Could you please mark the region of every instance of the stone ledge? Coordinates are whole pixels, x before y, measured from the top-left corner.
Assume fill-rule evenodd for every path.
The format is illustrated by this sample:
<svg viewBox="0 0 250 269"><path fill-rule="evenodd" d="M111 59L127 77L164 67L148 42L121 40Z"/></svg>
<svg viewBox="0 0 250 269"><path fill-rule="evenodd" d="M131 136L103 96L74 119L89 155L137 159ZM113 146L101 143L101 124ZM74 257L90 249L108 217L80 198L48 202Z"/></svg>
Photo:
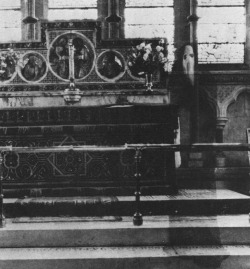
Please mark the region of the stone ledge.
<svg viewBox="0 0 250 269"><path fill-rule="evenodd" d="M176 171L177 178L180 180L184 179L189 180L187 179L206 180L238 180L249 179L250 169L250 167L226 167L224 168L178 168Z"/></svg>
<svg viewBox="0 0 250 269"><path fill-rule="evenodd" d="M134 90L135 91L107 91L103 92L97 91L81 92L78 94L82 97L80 101L70 105L73 106L85 106L89 107L94 106L103 106L120 105L122 106L127 105L156 105L166 105L170 104L170 100L168 95L166 94L166 90L157 90L150 94L142 90L138 91ZM0 105L2 109L7 108L12 108L16 109L22 107L33 107L37 108L69 106L65 103L64 96L64 92L58 91L51 91L49 92L4 92L0 93Z"/></svg>
<svg viewBox="0 0 250 269"><path fill-rule="evenodd" d="M249 268L250 256L250 247L246 245L236 246L193 246L187 247L181 246L169 247L163 246L153 247L127 247L105 248L39 248L9 249L5 248L1 249L0 258L0 267L6 269L25 269L29 268L44 269L52 269L56 268L65 269L82 269L118 268L149 269L155 268L162 269L168 268L169 269L184 269L217 268L224 269Z"/></svg>

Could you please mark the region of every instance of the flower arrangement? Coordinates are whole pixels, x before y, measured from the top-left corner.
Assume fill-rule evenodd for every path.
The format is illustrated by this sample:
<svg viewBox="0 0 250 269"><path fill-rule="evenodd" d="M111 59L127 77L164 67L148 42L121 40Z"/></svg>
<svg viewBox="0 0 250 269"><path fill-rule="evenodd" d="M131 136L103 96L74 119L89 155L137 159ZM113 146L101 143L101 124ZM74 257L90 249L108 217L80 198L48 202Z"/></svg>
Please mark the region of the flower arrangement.
<svg viewBox="0 0 250 269"><path fill-rule="evenodd" d="M168 64L169 62L167 57L168 53L167 49L167 45L164 39L162 39L154 46L150 43L146 44L146 42L143 42L132 49L132 54L129 59L128 64L130 70L132 74L133 75L137 77L146 77L146 75L151 75L155 73L161 67L165 70L163 71L168 71Z"/></svg>
<svg viewBox="0 0 250 269"><path fill-rule="evenodd" d="M14 73L16 69L16 65L20 57L21 56L17 53L13 51L15 50L9 48L7 51L1 52L0 53L0 80L2 80L2 81L10 79Z"/></svg>

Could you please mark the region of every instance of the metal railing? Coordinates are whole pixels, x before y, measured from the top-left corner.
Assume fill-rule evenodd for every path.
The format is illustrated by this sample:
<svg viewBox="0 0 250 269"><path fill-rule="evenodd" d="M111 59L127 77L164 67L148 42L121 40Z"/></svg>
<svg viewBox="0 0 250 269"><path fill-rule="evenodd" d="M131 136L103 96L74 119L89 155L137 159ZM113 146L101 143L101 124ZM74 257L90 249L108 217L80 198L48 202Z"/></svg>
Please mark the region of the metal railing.
<svg viewBox="0 0 250 269"><path fill-rule="evenodd" d="M24 147L2 146L0 148L0 227L4 227L6 222L3 212L3 197L4 199L3 190L3 165L4 155L9 152L24 153L49 153L74 152L99 152L103 151L104 152L132 150L135 152L134 159L135 157L135 170L136 188L135 195L136 207L136 211L133 217L133 221L134 225L139 226L143 224L143 217L141 213L140 206L140 197L141 193L140 191L141 169L141 162L143 151L147 150L152 149L164 150L172 152L195 152L218 151L250 151L250 144L236 143L206 143L202 144L191 144L187 145L173 144L127 144L120 146L98 146L94 145L78 146L64 146L42 147Z"/></svg>

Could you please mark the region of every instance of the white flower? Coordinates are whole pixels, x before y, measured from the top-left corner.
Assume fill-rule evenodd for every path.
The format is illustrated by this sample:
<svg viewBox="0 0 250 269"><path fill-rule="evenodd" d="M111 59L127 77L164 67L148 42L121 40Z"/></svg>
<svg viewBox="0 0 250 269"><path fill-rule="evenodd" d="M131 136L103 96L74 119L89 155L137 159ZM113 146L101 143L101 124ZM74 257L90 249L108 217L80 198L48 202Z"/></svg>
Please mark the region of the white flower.
<svg viewBox="0 0 250 269"><path fill-rule="evenodd" d="M163 47L158 45L157 47L156 45L156 51L158 52L163 51Z"/></svg>
<svg viewBox="0 0 250 269"><path fill-rule="evenodd" d="M141 49L145 48L145 44L146 46L145 42L140 43L142 44L136 46L137 51L138 50L143 50Z"/></svg>
<svg viewBox="0 0 250 269"><path fill-rule="evenodd" d="M147 60L149 56L149 52L146 52L143 56L143 60L147 61L145 60Z"/></svg>
<svg viewBox="0 0 250 269"><path fill-rule="evenodd" d="M144 48L145 51L149 53L153 51L152 50L151 43L147 44Z"/></svg>

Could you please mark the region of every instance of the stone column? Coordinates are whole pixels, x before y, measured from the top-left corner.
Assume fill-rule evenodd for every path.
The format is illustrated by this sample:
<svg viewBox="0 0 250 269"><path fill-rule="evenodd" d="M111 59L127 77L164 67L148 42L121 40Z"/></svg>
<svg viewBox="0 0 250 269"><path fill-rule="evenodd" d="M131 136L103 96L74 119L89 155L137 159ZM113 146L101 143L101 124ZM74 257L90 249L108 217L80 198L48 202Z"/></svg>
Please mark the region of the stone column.
<svg viewBox="0 0 250 269"><path fill-rule="evenodd" d="M119 16L120 10L119 0L108 0L108 17L105 19L108 24L108 39L119 39L120 37L120 29L121 17Z"/></svg>
<svg viewBox="0 0 250 269"><path fill-rule="evenodd" d="M197 28L199 16L198 18L197 14L197 10L198 4L197 0L190 0L190 16L188 17L188 21L190 25L190 42L193 48L194 52L195 67L194 68L195 73L194 80L193 91L194 105L191 109L191 143L195 143L199 142L199 97L198 76L198 45Z"/></svg>
<svg viewBox="0 0 250 269"><path fill-rule="evenodd" d="M198 143L199 141L199 97L198 76L198 72L197 74L198 66L198 45L197 28L199 16L198 18L197 14L197 10L198 4L197 0L190 0L190 17L189 15L188 20L190 27L190 42L193 48L194 54L195 67L194 68L194 85L192 85L192 91L194 100L194 104L191 109L190 112L190 142L193 143ZM191 167L195 168L199 168L203 167L203 162L202 153L196 152L194 153L190 153L189 156L189 160L188 165L191 169Z"/></svg>
<svg viewBox="0 0 250 269"><path fill-rule="evenodd" d="M223 132L225 127L228 120L228 118L226 117L218 117L216 121L216 135L215 137L216 143L223 143ZM226 158L224 152L220 151L217 151L216 154L215 159L215 163L216 167L225 167L226 165Z"/></svg>
<svg viewBox="0 0 250 269"><path fill-rule="evenodd" d="M40 0L34 1L36 0L21 0L22 20L23 21L22 26L22 39L25 41L39 41L40 39L40 20L47 19L48 17L48 0L38 1Z"/></svg>
<svg viewBox="0 0 250 269"><path fill-rule="evenodd" d="M124 38L124 16L125 0L98 0L97 4L98 8L98 18L102 23L102 39L105 40L109 40L120 39Z"/></svg>
<svg viewBox="0 0 250 269"><path fill-rule="evenodd" d="M246 36L245 53L245 62L248 66L250 69L250 4L249 0L245 0L246 10Z"/></svg>

